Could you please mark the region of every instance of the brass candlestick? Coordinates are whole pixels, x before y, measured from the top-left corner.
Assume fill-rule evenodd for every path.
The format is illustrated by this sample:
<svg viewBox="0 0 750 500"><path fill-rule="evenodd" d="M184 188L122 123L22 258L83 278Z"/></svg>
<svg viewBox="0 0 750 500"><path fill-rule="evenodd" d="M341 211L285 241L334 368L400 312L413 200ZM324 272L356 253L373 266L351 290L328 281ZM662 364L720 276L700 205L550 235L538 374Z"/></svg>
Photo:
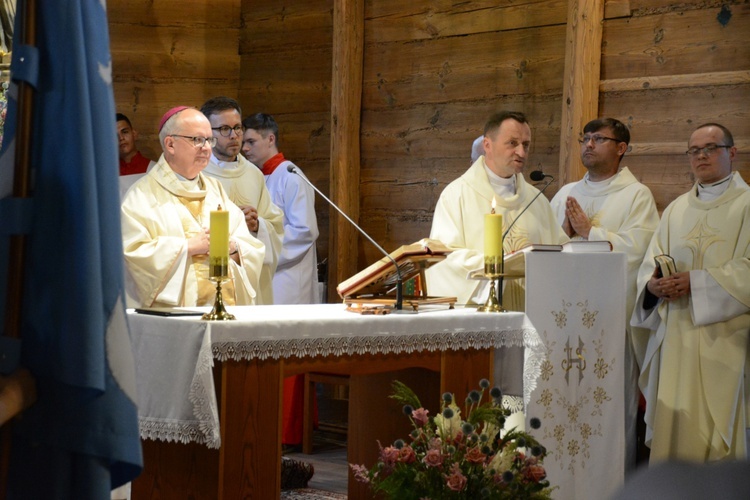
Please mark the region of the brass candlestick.
<svg viewBox="0 0 750 500"><path fill-rule="evenodd" d="M478 308L478 312L507 312L502 305L502 293L503 269L504 265L503 256L495 256L485 257L484 274L490 281L490 290L488 298L484 305ZM498 280L499 294L496 290L495 281Z"/></svg>
<svg viewBox="0 0 750 500"><path fill-rule="evenodd" d="M227 312L224 306L221 290L221 286L223 282L228 281L229 277L210 277L209 280L216 282L216 296L212 311L201 316L203 320L236 320L235 316Z"/></svg>

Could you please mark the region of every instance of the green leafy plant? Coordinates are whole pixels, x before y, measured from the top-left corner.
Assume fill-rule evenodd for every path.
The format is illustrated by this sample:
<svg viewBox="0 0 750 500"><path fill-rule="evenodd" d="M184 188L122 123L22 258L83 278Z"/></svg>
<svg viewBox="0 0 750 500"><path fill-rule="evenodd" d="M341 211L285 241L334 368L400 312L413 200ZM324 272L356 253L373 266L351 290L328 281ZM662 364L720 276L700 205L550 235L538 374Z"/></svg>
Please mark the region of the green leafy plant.
<svg viewBox="0 0 750 500"><path fill-rule="evenodd" d="M399 402L414 428L407 440L399 439L386 448L381 445L377 463L369 470L364 465L350 464L356 480L370 485L373 492L383 494L386 498L403 500L440 499L549 499L551 489L542 463L547 451L528 433L514 429L504 430L505 421L510 412L501 406L501 391L497 388L491 388L488 399L483 402L484 394L489 387L489 381L482 379L478 390L470 391L464 402L464 419L452 393L446 393L442 396L440 413L432 418L409 386L394 380L392 398ZM530 422L532 428L539 428L540 420L532 418Z"/></svg>

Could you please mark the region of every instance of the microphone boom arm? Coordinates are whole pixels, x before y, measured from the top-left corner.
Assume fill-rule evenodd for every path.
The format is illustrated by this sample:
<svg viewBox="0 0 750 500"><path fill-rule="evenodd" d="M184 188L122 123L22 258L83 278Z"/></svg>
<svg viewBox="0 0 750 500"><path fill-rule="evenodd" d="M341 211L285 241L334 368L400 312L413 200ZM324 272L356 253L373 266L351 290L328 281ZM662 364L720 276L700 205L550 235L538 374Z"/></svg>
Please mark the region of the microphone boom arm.
<svg viewBox="0 0 750 500"><path fill-rule="evenodd" d="M530 203L529 202L526 206L512 222L502 235L503 240L516 222L523 214L534 202L549 186L554 180L554 177L548 174L544 174L540 172L543 177L542 178L546 177L550 178L546 185L537 193ZM534 174L539 171L535 171L531 173Z"/></svg>
<svg viewBox="0 0 750 500"><path fill-rule="evenodd" d="M287 166L288 171L297 175L302 179L320 196L331 206L335 209L371 243L384 255L389 259L395 267L397 275L396 292L396 303L394 307L397 310L403 310L403 282L401 270L393 257L387 252L341 209L316 187L292 165Z"/></svg>

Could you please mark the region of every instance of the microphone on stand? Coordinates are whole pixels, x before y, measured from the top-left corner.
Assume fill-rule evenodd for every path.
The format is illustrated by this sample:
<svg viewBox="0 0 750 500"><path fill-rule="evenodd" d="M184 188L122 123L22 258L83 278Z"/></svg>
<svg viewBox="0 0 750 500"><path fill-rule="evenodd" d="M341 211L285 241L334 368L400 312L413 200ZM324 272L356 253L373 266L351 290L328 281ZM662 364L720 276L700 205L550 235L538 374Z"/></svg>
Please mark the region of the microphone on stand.
<svg viewBox="0 0 750 500"><path fill-rule="evenodd" d="M530 179L534 181L541 181L545 178L549 178L549 180L546 184L527 205L512 222L502 235L503 240L505 237L516 222L523 214L534 202L549 186L554 180L554 178L552 175L546 174L540 170L535 170L537 171L532 171L529 175Z"/></svg>
<svg viewBox="0 0 750 500"><path fill-rule="evenodd" d="M401 270L393 257L387 252L371 237L332 201L310 182L304 175L300 173L294 165L287 165L288 172L298 175L302 179L320 196L334 208L369 241L385 256L391 261L395 268L397 276L396 291L396 302L394 309L399 312L403 312L403 282Z"/></svg>

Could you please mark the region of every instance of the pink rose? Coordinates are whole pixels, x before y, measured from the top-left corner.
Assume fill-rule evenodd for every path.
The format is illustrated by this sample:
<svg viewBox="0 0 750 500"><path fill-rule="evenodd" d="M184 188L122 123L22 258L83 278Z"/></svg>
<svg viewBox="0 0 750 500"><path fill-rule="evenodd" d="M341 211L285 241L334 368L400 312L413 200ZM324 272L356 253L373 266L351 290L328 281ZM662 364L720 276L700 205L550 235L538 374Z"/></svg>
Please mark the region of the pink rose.
<svg viewBox="0 0 750 500"><path fill-rule="evenodd" d="M393 467L398 459L399 455L399 450L393 446L389 446L385 448L381 448L380 453L380 460L384 463L386 467L391 468Z"/></svg>
<svg viewBox="0 0 750 500"><path fill-rule="evenodd" d="M465 488L467 483L467 479L461 472L458 464L454 463L451 468L451 474L448 476L446 476L446 483L449 489L453 491L461 491Z"/></svg>
<svg viewBox="0 0 750 500"><path fill-rule="evenodd" d="M524 477L529 480L534 482L538 482L546 478L546 472L543 466L539 465L531 465L524 469Z"/></svg>
<svg viewBox="0 0 750 500"><path fill-rule="evenodd" d="M423 462L429 467L439 467L442 465L444 458L440 450L433 449L428 450L423 459Z"/></svg>
<svg viewBox="0 0 750 500"><path fill-rule="evenodd" d="M399 454L397 460L399 462L410 464L416 461L416 454L411 446L404 446L399 450Z"/></svg>
<svg viewBox="0 0 750 500"><path fill-rule="evenodd" d="M471 463L476 464L480 464L484 462L487 456L477 447L471 447L465 455L465 459Z"/></svg>
<svg viewBox="0 0 750 500"><path fill-rule="evenodd" d="M429 411L423 408L418 408L412 412L411 417L418 425L423 426L427 424Z"/></svg>

